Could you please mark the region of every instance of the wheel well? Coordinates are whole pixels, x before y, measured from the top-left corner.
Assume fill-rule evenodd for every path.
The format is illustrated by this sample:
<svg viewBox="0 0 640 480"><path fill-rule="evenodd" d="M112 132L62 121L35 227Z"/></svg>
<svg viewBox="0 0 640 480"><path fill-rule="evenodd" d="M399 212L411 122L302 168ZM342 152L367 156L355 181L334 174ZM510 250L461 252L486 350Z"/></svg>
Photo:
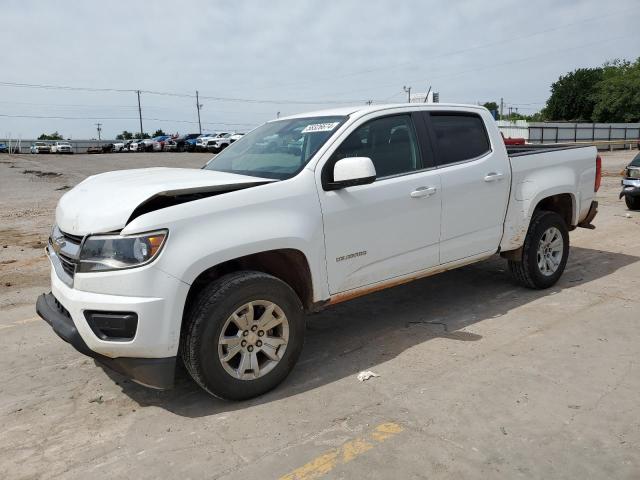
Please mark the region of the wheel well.
<svg viewBox="0 0 640 480"><path fill-rule="evenodd" d="M536 205L535 211L541 210L550 211L557 213L564 219L565 223L569 229L572 229L573 215L573 199L570 194L564 193L566 194L559 194L544 198Z"/></svg>
<svg viewBox="0 0 640 480"><path fill-rule="evenodd" d="M192 284L186 299L184 312L202 288L213 281L229 273L245 270L251 270L258 271L272 275L287 283L297 294L305 310L310 310L313 304L313 294L311 272L305 255L297 249L279 249L248 255L224 262L208 269L201 273Z"/></svg>

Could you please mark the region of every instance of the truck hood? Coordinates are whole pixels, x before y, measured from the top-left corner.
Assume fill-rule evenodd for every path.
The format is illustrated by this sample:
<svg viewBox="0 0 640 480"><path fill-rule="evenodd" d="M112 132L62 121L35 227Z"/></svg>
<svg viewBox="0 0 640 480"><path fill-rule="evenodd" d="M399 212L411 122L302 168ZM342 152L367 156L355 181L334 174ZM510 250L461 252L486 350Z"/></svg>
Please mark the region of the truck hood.
<svg viewBox="0 0 640 480"><path fill-rule="evenodd" d="M91 233L102 233L120 230L132 219L148 212L202 198L272 182L275 180L215 171L180 168L148 168L142 169L114 171L89 177L68 192L60 199L56 211L56 223L61 230L72 235L85 235Z"/></svg>

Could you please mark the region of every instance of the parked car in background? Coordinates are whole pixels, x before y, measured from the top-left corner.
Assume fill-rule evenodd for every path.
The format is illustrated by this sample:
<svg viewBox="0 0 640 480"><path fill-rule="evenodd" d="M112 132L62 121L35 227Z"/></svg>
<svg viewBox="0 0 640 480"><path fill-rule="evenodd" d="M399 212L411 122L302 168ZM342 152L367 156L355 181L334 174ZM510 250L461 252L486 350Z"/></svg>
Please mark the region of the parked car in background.
<svg viewBox="0 0 640 480"><path fill-rule="evenodd" d="M509 146L520 145L524 145L526 144L526 140L525 138L513 137L505 137L503 133L501 131L501 135L505 144L505 145Z"/></svg>
<svg viewBox="0 0 640 480"><path fill-rule="evenodd" d="M132 151L131 149L131 145L134 143L136 143L140 140L138 139L129 139L131 140L126 140L123 145L122 151L129 152L127 151Z"/></svg>
<svg viewBox="0 0 640 480"><path fill-rule="evenodd" d="M181 135L174 139L176 143L176 150L180 152L188 150L187 149L187 142L191 140L195 140L200 134L196 133L191 133L193 134L189 134Z"/></svg>
<svg viewBox="0 0 640 480"><path fill-rule="evenodd" d="M167 135L163 136L159 136L152 139L151 148L152 151L163 151L164 149L165 142L171 138L171 136Z"/></svg>
<svg viewBox="0 0 640 480"><path fill-rule="evenodd" d="M67 141L56 141L51 145L50 152L52 153L65 154L63 153L69 154L73 154L73 148L71 144Z"/></svg>
<svg viewBox="0 0 640 480"><path fill-rule="evenodd" d="M4 143L0 143L0 153L9 153L9 151L8 146Z"/></svg>
<svg viewBox="0 0 640 480"><path fill-rule="evenodd" d="M117 142L113 143L113 151L115 152L119 152L123 151L124 146L124 142Z"/></svg>
<svg viewBox="0 0 640 480"><path fill-rule="evenodd" d="M204 133L206 134L201 134L194 138L189 139L185 141L185 151L193 152L197 150L198 143L198 139L201 139L207 137L211 137L215 135L210 133Z"/></svg>
<svg viewBox="0 0 640 480"><path fill-rule="evenodd" d="M235 135L231 133L225 133L218 136L213 139L208 141L207 146L207 150L213 153L218 153L228 146L232 143L232 137Z"/></svg>
<svg viewBox="0 0 640 480"><path fill-rule="evenodd" d="M177 151L177 142L172 139L168 139L164 142L163 151L170 151L174 152Z"/></svg>
<svg viewBox="0 0 640 480"><path fill-rule="evenodd" d="M244 133L234 133L230 138L230 143L232 143L238 140L244 136Z"/></svg>
<svg viewBox="0 0 640 480"><path fill-rule="evenodd" d="M144 145L144 140L142 139L137 139L132 141L129 145L129 151L134 152L144 151L145 146Z"/></svg>
<svg viewBox="0 0 640 480"><path fill-rule="evenodd" d="M34 142L30 147L30 152L31 154L35 154L50 153L51 151L51 147L48 143L41 141L37 141L39 142Z"/></svg>
<svg viewBox="0 0 640 480"><path fill-rule="evenodd" d="M624 196L627 207L631 210L640 210L640 152L630 163L625 169L623 173L622 186L623 188L620 194L620 199Z"/></svg>
<svg viewBox="0 0 640 480"><path fill-rule="evenodd" d="M60 198L47 250L51 265L51 290L37 299L36 310L62 338L83 353L150 387L171 388L179 361L205 391L225 399L240 400L263 394L283 381L297 361L304 343L305 315L354 298L490 258L500 252L516 282L531 289L551 288L560 279L569 258L569 232L577 227L591 228L597 209L596 194L600 185L601 161L594 146L506 147L490 112L484 107L440 104L403 104L352 107L298 115L269 122L253 130L236 146L220 153L201 169L159 168L109 172L89 177ZM300 153L292 154L292 144L301 139ZM105 202L105 195L116 198L118 202ZM380 348L371 344L372 355Z"/></svg>
<svg viewBox="0 0 640 480"><path fill-rule="evenodd" d="M222 136L227 134L226 132L217 133L212 135L206 136L201 136L197 138L196 145L196 151L208 151L208 147L209 143L216 140Z"/></svg>

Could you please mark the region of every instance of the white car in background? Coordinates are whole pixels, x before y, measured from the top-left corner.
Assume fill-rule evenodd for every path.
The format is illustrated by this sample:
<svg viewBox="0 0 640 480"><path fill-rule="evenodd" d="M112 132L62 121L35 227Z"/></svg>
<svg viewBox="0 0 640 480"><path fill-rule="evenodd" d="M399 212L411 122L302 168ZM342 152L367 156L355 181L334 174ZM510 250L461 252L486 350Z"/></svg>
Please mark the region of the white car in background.
<svg viewBox="0 0 640 480"><path fill-rule="evenodd" d="M225 132L221 132L210 136L201 136L196 139L196 151L208 151L208 147L211 142L213 142L222 137L229 134Z"/></svg>
<svg viewBox="0 0 640 480"><path fill-rule="evenodd" d="M50 152L53 153L57 153L61 154L63 153L72 154L73 152L73 148L71 144L67 141L55 141L51 147Z"/></svg>
<svg viewBox="0 0 640 480"><path fill-rule="evenodd" d="M114 143L113 144L113 152L119 152L123 151L124 147L124 142L116 142Z"/></svg>
<svg viewBox="0 0 640 480"><path fill-rule="evenodd" d="M205 144L207 151L215 153L219 152L228 146L231 142L230 138L234 134L230 133L222 133L213 138L208 140Z"/></svg>
<svg viewBox="0 0 640 480"><path fill-rule="evenodd" d="M30 154L50 153L51 151L51 146L47 143L42 141L38 141L33 143L30 147Z"/></svg>
<svg viewBox="0 0 640 480"><path fill-rule="evenodd" d="M138 140L135 140L129 144L129 151L135 152L140 151L145 151L144 140L140 139L136 139Z"/></svg>

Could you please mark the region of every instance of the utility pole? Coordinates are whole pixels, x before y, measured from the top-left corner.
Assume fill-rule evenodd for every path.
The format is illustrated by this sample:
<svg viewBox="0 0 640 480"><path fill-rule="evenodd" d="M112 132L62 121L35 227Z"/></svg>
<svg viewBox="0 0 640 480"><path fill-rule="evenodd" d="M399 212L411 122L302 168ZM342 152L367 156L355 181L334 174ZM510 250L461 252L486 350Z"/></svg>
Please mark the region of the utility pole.
<svg viewBox="0 0 640 480"><path fill-rule="evenodd" d="M199 129L199 133L202 134L201 121L200 113L200 109L202 106L203 105L199 104L199 93L196 89L196 103L198 118Z"/></svg>
<svg viewBox="0 0 640 480"><path fill-rule="evenodd" d="M137 94L138 106L139 113L140 131L140 136L143 137L143 129L141 111L140 92L140 90L137 90Z"/></svg>
<svg viewBox="0 0 640 480"><path fill-rule="evenodd" d="M411 91L412 87L411 86L407 87L408 86L403 86L403 90L408 94L408 103L412 102L411 101Z"/></svg>
<svg viewBox="0 0 640 480"><path fill-rule="evenodd" d="M101 136L102 124L98 122L98 123L95 124L97 127L98 138L99 146L101 141Z"/></svg>
<svg viewBox="0 0 640 480"><path fill-rule="evenodd" d="M278 111L276 115L276 118L279 119L280 115L280 111Z"/></svg>
<svg viewBox="0 0 640 480"><path fill-rule="evenodd" d="M432 88L431 84L428 89L426 96L425 94L425 98L423 102L424 103L428 103L428 98Z"/></svg>
<svg viewBox="0 0 640 480"><path fill-rule="evenodd" d="M499 119L502 120L503 116L503 112L504 102L502 97L501 96L500 102L500 106Z"/></svg>

